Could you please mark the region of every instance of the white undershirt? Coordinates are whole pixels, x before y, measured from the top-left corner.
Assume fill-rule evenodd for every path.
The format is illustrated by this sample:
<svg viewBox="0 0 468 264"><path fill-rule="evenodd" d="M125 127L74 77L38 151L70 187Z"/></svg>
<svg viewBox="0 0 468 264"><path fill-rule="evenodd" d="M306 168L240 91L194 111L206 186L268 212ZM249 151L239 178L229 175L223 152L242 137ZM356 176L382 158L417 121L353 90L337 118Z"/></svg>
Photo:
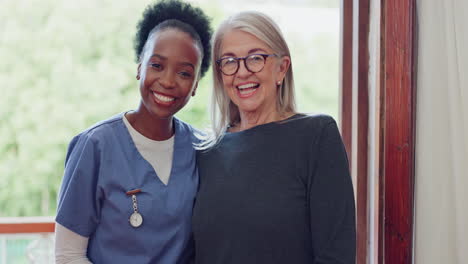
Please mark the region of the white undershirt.
<svg viewBox="0 0 468 264"><path fill-rule="evenodd" d="M76 264L89 264L91 263L87 257L88 237L84 237L72 231L56 222L55 225L55 264L67 264L71 263Z"/></svg>
<svg viewBox="0 0 468 264"><path fill-rule="evenodd" d="M145 137L133 128L124 115L123 117L123 121L127 128L137 149L143 157L151 164L160 180L166 185L168 184L172 165L172 160L174 144L174 136L164 141L155 141ZM87 264L91 263L86 257L88 242L89 238L80 235L57 223L55 223L55 256L56 264L63 264L67 263L80 264Z"/></svg>
<svg viewBox="0 0 468 264"><path fill-rule="evenodd" d="M132 138L137 149L144 159L148 161L151 164L160 180L166 185L168 184L172 165L172 161L174 145L174 136L166 140L162 141L156 141L148 138L144 136L134 129L124 115L123 120Z"/></svg>

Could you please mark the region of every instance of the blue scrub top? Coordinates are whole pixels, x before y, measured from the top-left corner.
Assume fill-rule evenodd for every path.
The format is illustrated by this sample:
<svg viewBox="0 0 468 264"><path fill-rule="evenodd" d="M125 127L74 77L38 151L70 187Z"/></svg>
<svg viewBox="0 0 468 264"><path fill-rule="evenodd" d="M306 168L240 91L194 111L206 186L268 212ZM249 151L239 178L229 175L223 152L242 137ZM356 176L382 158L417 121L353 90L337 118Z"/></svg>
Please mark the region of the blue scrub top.
<svg viewBox="0 0 468 264"><path fill-rule="evenodd" d="M185 263L189 254L192 250L190 243L192 210L198 183L198 174L195 162L195 151L192 143L196 141L193 128L174 117L175 136L172 168L168 184L163 184L152 167L139 153L122 119L123 113L97 124L76 136L70 143L66 159L64 175L59 197L56 222L81 235L89 238L87 256L94 263ZM129 218L133 212L132 199L126 192L135 189L141 189L140 193L136 194L139 213L143 216L143 224L139 227L135 228L130 225Z"/></svg>

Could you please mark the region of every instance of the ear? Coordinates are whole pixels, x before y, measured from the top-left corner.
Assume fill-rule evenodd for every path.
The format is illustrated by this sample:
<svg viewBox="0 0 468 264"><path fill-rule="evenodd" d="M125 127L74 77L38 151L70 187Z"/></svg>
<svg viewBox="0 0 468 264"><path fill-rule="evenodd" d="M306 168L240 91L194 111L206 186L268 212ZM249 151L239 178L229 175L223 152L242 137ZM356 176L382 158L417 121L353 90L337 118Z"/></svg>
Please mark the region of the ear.
<svg viewBox="0 0 468 264"><path fill-rule="evenodd" d="M194 87L192 91L192 97L195 96L197 88L198 88L198 81L196 81L196 84L195 82Z"/></svg>
<svg viewBox="0 0 468 264"><path fill-rule="evenodd" d="M282 82L284 79L286 74L289 69L291 62L291 60L289 56L283 56L280 61L278 69L276 82Z"/></svg>
<svg viewBox="0 0 468 264"><path fill-rule="evenodd" d="M140 80L141 67L141 63L138 64L136 79L139 80Z"/></svg>

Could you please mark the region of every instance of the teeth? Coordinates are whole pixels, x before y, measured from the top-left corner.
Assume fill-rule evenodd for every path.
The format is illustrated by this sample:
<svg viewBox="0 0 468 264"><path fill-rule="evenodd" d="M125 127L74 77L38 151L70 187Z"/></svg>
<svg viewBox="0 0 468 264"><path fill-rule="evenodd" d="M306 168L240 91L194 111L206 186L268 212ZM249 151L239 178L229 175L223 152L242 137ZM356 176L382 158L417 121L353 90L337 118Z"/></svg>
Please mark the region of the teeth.
<svg viewBox="0 0 468 264"><path fill-rule="evenodd" d="M155 92L153 92L153 95L159 100L165 102L170 102L175 100L175 98L162 95Z"/></svg>
<svg viewBox="0 0 468 264"><path fill-rule="evenodd" d="M239 90L240 94L243 95L248 95L253 93L257 90L255 89L251 89L253 90Z"/></svg>
<svg viewBox="0 0 468 264"><path fill-rule="evenodd" d="M236 87L239 89L246 89L255 87L259 84L251 83L247 83L249 84L246 84L242 85Z"/></svg>

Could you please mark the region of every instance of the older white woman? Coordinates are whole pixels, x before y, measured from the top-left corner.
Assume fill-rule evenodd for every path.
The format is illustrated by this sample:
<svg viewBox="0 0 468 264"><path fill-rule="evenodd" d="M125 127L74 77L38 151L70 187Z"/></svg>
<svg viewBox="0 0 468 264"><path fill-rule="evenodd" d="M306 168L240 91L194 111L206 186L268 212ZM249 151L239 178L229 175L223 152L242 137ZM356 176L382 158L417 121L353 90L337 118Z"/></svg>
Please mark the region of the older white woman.
<svg viewBox="0 0 468 264"><path fill-rule="evenodd" d="M197 154L200 183L194 210L193 223L196 257L196 264L249 264L266 263L270 264L355 263L355 218L353 189L345 150L335 121L328 115L309 115L297 113L295 105L292 61L288 47L277 25L267 16L258 12L242 12L231 17L223 22L214 35L212 60L214 82L213 133Z"/></svg>

